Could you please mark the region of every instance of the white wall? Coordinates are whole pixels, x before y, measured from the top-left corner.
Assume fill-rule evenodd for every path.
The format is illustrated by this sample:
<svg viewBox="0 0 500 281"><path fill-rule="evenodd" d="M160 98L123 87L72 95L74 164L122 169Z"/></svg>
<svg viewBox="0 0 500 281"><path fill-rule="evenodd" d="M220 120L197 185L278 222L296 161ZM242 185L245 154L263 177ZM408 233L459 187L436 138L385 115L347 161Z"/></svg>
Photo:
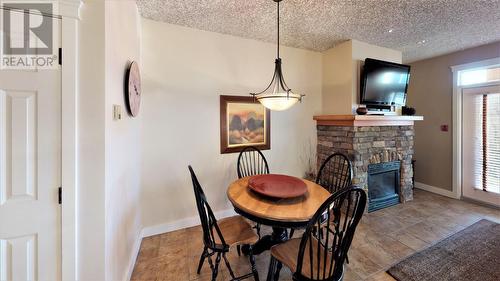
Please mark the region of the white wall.
<svg viewBox="0 0 500 281"><path fill-rule="evenodd" d="M105 38L104 29L104 1L97 1L87 0L81 8L81 19L79 23L79 55L78 82L79 90L77 99L78 105L78 158L77 217L78 221L77 236L77 275L80 280L104 280L105 274L105 243L104 239L105 227L104 209L105 187L105 133L104 111L105 97L104 42Z"/></svg>
<svg viewBox="0 0 500 281"><path fill-rule="evenodd" d="M190 163L195 170L212 206L215 211L230 209L226 194L227 185L237 178L236 169L237 154L220 155L219 124L219 94L247 95L250 91L262 90L269 83L274 67L275 45L221 34L197 30L143 19L142 26L143 105L141 111L143 123L142 199L144 227L158 226L158 231L179 220L197 216L194 197L187 167ZM306 152L316 145L316 129L312 116L321 112L322 54L315 52L283 47L281 52L285 78L295 92L307 95L302 103L285 112L272 112L271 117L271 151L263 151L269 161L271 172L302 176L306 168Z"/></svg>
<svg viewBox="0 0 500 281"><path fill-rule="evenodd" d="M105 136L106 160L105 220L106 280L126 280L134 263L138 239L141 229L140 194L141 159L141 140L142 114L135 118L128 115L125 107L124 84L125 73L131 61L140 61L140 18L135 0L106 0L105 5L105 32L106 36L105 47L105 87L106 91L105 102L105 119L106 129ZM120 105L122 109L122 120L113 121L113 104Z"/></svg>
<svg viewBox="0 0 500 281"><path fill-rule="evenodd" d="M126 115L124 100L124 76L129 60L140 60L140 17L134 0L110 0L102 1L86 0L81 9L79 52L78 135L78 210L77 273L79 280L127 280L130 266L134 263L136 242L140 235L141 225L140 203L141 133L141 117L133 119ZM112 104L122 105L123 119L119 121L112 121Z"/></svg>

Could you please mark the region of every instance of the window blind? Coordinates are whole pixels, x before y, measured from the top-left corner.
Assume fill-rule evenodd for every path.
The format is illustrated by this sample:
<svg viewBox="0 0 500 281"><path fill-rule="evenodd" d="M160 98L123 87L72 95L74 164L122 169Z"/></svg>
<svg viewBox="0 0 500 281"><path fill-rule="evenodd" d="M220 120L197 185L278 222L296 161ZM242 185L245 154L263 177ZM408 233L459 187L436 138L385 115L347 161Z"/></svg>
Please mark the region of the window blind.
<svg viewBox="0 0 500 281"><path fill-rule="evenodd" d="M489 94L477 95L475 104L477 116L474 119L476 131L476 144L474 148L475 156L475 168L476 188L489 192L500 193L500 93Z"/></svg>

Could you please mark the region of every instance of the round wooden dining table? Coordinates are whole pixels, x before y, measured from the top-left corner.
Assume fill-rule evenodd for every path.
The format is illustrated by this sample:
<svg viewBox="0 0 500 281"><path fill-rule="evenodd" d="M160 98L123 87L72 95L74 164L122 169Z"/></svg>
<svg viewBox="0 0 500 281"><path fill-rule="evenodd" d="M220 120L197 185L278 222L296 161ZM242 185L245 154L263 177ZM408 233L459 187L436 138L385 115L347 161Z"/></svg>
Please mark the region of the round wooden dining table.
<svg viewBox="0 0 500 281"><path fill-rule="evenodd" d="M273 198L261 195L251 190L248 186L249 176L238 180L230 184L227 191L227 195L234 208L237 213L250 220L264 225L271 226L273 230L272 234L261 237L254 245L245 245L242 249L243 253L247 254L251 247L253 254L259 254L270 249L273 245L281 243L288 240L287 229L295 229L304 228L320 206L331 195L327 190L313 182L304 179L300 179L307 185L307 191L304 195L293 198L283 199Z"/></svg>

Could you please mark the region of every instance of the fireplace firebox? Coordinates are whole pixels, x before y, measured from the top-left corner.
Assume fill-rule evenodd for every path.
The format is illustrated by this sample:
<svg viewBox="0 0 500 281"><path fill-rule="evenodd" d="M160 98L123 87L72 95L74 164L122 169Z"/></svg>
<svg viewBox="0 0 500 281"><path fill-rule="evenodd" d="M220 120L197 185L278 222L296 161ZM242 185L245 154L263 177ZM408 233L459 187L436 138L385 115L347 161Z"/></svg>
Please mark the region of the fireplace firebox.
<svg viewBox="0 0 500 281"><path fill-rule="evenodd" d="M395 161L393 162L387 162L368 165L368 193L369 197L368 212L372 212L381 209L401 203L399 197L400 189L400 169L401 165L400 161Z"/></svg>

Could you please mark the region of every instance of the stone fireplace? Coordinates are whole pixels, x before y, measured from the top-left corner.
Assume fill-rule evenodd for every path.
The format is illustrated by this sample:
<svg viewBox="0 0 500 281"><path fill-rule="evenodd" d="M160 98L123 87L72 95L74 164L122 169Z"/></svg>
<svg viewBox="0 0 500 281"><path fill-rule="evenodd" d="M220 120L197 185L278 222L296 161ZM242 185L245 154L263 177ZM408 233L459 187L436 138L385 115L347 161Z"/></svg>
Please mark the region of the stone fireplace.
<svg viewBox="0 0 500 281"><path fill-rule="evenodd" d="M413 174L412 163L414 151L414 121L423 120L421 116L370 116L348 115L327 115L313 117L317 122L317 159L318 167L331 154L337 152L346 154L352 162L353 178L353 183L365 189L369 197L368 211L372 211L393 205L395 203L413 200L413 187L412 178ZM382 168L387 168L388 174L382 175Z"/></svg>

